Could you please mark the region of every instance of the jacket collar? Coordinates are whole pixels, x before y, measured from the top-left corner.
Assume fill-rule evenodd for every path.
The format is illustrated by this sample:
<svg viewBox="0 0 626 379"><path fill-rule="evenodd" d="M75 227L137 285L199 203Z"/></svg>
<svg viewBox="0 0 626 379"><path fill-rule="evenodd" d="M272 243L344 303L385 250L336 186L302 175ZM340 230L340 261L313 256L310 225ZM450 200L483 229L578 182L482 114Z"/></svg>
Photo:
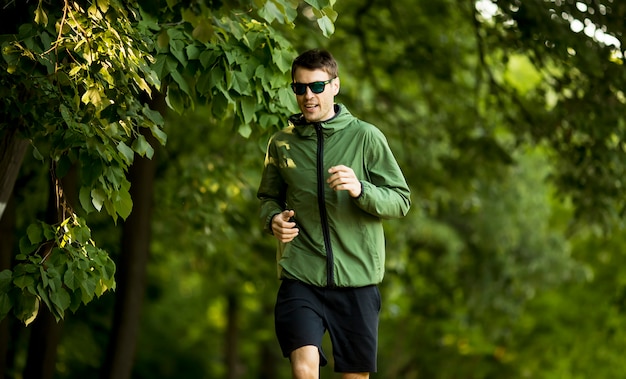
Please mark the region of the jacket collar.
<svg viewBox="0 0 626 379"><path fill-rule="evenodd" d="M317 123L310 123L306 121L301 113L293 115L289 118L290 127L293 127L296 134L302 137L309 137L315 134L315 128L316 124L321 126L324 134L326 136L330 135L348 126L349 122L354 118L343 104L335 104L335 114L331 119Z"/></svg>

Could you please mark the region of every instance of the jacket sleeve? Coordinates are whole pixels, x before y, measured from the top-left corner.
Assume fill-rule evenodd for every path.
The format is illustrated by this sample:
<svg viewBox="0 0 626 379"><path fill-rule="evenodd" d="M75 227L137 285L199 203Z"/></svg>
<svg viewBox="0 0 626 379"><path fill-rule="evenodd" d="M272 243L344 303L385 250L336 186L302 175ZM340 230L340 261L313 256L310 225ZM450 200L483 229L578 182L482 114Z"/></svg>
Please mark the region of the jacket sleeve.
<svg viewBox="0 0 626 379"><path fill-rule="evenodd" d="M280 213L284 210L286 195L286 185L280 173L277 163L275 146L272 138L268 143L261 180L257 194L257 198L261 201L260 218L264 231L273 235L270 222L275 215Z"/></svg>
<svg viewBox="0 0 626 379"><path fill-rule="evenodd" d="M409 187L384 135L380 130L373 128L365 146L367 150L365 154L366 159L364 163L366 170L367 178L361 178L362 191L359 197L355 199L358 206L363 210L371 214L384 219L404 217L408 213L411 204Z"/></svg>

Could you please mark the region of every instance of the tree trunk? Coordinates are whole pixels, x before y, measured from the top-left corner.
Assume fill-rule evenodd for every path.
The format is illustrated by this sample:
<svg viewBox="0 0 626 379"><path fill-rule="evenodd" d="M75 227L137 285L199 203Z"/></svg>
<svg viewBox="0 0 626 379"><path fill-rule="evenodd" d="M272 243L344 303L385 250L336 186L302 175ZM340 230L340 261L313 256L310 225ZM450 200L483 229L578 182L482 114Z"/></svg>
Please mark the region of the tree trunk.
<svg viewBox="0 0 626 379"><path fill-rule="evenodd" d="M101 379L127 379L131 377L140 325L141 313L146 284L146 273L149 255L151 236L151 221L156 163L155 156L152 159L137 157L129 170L128 176L131 183L130 195L133 201L133 210L123 225L122 240L122 251L120 259L117 265L117 280L116 300L113 323L107 354L101 374ZM164 100L160 98L152 104L153 108L164 114L166 107ZM143 129L143 133L147 141L156 149L158 143L148 130Z"/></svg>
<svg viewBox="0 0 626 379"><path fill-rule="evenodd" d="M238 295L234 293L227 294L227 328L225 336L225 348L226 378L229 379L237 379L242 377L244 369L239 359L238 343L239 337L239 315L240 305Z"/></svg>
<svg viewBox="0 0 626 379"><path fill-rule="evenodd" d="M0 219L2 217L12 192L26 151L28 147L28 141L18 137L13 129L2 133L0 144Z"/></svg>
<svg viewBox="0 0 626 379"><path fill-rule="evenodd" d="M57 351L57 347L61 338L63 321L61 320L57 322L54 316L46 306L42 305L35 320L32 325L30 333L27 362L24 371L24 379L54 379ZM63 211L60 206L61 201L67 201L70 206L74 206L78 198L78 193L76 189L78 185L76 170L71 170L67 176L63 178L61 188L57 188L58 182L53 170L50 176L49 196L46 214L46 222L50 224L56 224L64 220Z"/></svg>
<svg viewBox="0 0 626 379"><path fill-rule="evenodd" d="M47 307L42 306L39 311L36 319L33 323L31 329L31 334L29 342L28 355L27 361L23 376L24 379L53 379L55 372L55 368L57 353L57 347L61 337L62 321L57 322L52 314Z"/></svg>
<svg viewBox="0 0 626 379"><path fill-rule="evenodd" d="M283 357L278 348L276 348L277 344L273 341L264 341L261 345L259 353L260 355L260 367L257 379L274 379L278 377L278 367L283 363ZM273 305L266 303L263 308L265 316L272 318L273 316Z"/></svg>
<svg viewBox="0 0 626 379"><path fill-rule="evenodd" d="M123 226L122 245L122 252L118 266L116 300L112 332L102 379L125 379L130 378L135 354L143 300L145 289L145 282L146 270L149 258L150 232L154 175L156 162L145 158L137 158L129 171L129 177L132 184L130 192L133 202L133 209Z"/></svg>
<svg viewBox="0 0 626 379"><path fill-rule="evenodd" d="M13 248L15 244L15 227L16 205L13 197L10 197L9 201L4 213L0 218L0 271L11 268L11 264L13 255ZM10 338L10 334L9 315L0 322L0 379L4 379L8 374L9 363L13 364L8 358Z"/></svg>
<svg viewBox="0 0 626 379"><path fill-rule="evenodd" d="M264 342L260 349L260 360L261 364L259 372L258 379L273 379L278 377L278 372L277 368L281 364L282 356L279 356L276 349L275 344Z"/></svg>

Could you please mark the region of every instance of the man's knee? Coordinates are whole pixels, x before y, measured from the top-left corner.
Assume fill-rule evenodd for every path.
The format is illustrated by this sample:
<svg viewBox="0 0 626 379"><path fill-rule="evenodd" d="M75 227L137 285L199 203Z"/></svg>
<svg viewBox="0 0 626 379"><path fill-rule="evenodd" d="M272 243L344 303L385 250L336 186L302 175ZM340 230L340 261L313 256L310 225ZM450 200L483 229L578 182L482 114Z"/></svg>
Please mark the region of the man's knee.
<svg viewBox="0 0 626 379"><path fill-rule="evenodd" d="M319 367L314 367L308 362L299 362L297 363L292 363L292 373L294 379L319 379Z"/></svg>
<svg viewBox="0 0 626 379"><path fill-rule="evenodd" d="M369 373L367 372L363 373L343 373L342 375L342 379L369 379Z"/></svg>
<svg viewBox="0 0 626 379"><path fill-rule="evenodd" d="M295 350L291 353L291 364L293 376L294 379L319 379L319 367L320 361L318 347L310 345L302 347Z"/></svg>

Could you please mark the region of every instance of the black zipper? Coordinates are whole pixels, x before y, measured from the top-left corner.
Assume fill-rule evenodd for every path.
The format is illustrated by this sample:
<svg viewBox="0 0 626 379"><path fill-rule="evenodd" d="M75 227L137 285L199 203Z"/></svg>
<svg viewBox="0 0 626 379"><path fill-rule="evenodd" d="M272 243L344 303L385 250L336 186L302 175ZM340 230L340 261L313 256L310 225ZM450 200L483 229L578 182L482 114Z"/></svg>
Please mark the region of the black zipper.
<svg viewBox="0 0 626 379"><path fill-rule="evenodd" d="M325 201L325 185L324 162L324 139L321 123L314 123L317 136L317 178L318 204L320 215L325 248L327 256L327 287L335 287L334 272L334 258L331 243L327 211Z"/></svg>

